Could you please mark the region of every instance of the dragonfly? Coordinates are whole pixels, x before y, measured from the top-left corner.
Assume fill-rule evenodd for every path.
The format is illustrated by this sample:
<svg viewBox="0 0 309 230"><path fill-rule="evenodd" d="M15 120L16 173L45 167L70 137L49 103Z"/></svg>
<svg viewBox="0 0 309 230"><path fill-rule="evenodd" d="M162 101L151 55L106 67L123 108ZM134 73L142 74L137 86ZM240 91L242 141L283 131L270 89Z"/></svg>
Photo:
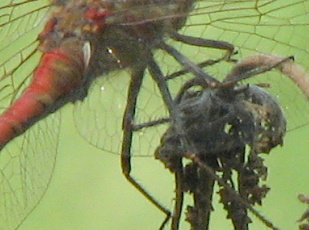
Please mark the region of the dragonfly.
<svg viewBox="0 0 309 230"><path fill-rule="evenodd" d="M185 67L184 63L201 63L206 60L225 56L230 43L239 48L239 57L245 56L253 52L272 52L284 55L294 55L299 63L307 70L309 65L305 61L308 55L308 48L304 45L307 38L308 1L300 0L290 3L283 1L177 1L152 1L81 1L33 1L3 1L0 6L1 38L1 110L5 112L24 91L31 81L33 73L45 69L40 67L42 52L58 56L59 38L53 33L57 26L78 27L77 31L67 30L59 36L71 38L63 47L70 56L64 56L60 64L71 66L72 75L81 77L88 74L94 76L101 75L105 76L83 82L85 90L77 90L59 103L53 104L63 92L69 92L71 88L54 89L53 95L40 94L40 102L30 101L37 104L33 113L41 114L42 110L51 105L50 110L39 117L26 122L25 126L17 121L25 116L12 120L2 119L1 125L9 124L7 134L1 137L2 148L0 162L2 176L1 181L2 193L1 204L4 227L8 229L14 229L22 223L44 194L52 175L57 152L60 122L58 109L72 100L76 103L74 114L78 131L82 137L96 147L112 153L121 153L123 135L122 130L122 119L126 104L128 87L130 80L128 68L143 62L150 53L143 53L144 49L138 39L130 42L130 33L136 32L132 28L144 28L137 34L152 45L151 50L156 44L155 36L179 50L187 56L186 62L181 64L164 51L159 50L154 53L154 59L158 61L163 72L167 74ZM309 123L306 111L306 100L296 87L290 91L291 83L286 79L271 75L273 84L281 87L274 87L274 94L280 95L280 100L286 104L285 112L289 118L291 130ZM135 120L145 121L155 117L167 116L168 112L159 90L149 76L151 71L144 71L145 66L140 66L139 75L146 75L138 98ZM132 155L152 155L165 128L142 131L132 141ZM81 44L72 38L86 30L89 38L105 25L115 25L121 28L119 31L109 30L103 44L99 43L95 51L104 53L104 60L99 60L103 53L94 53L90 43ZM212 45L224 50L204 48L200 40L191 38L194 34L212 41L228 41ZM64 8L74 14L63 24L57 24L57 14ZM207 70L217 77L223 74L230 63L224 63L222 67ZM175 93L183 81L181 78L170 81L171 91ZM95 7L86 7L88 3L102 4L107 8L112 7L112 11L102 11ZM173 33L165 33L171 28L186 36L181 37ZM79 18L88 19L76 26L72 22ZM146 25L154 25L152 34ZM298 103L287 104L291 98ZM45 167L38 167L36 162L40 162ZM83 69L81 63L87 66L87 70ZM52 60L52 56L42 56ZM123 51L117 47L126 47ZM16 138L16 132L21 134ZM293 41L292 36L298 37Z"/></svg>

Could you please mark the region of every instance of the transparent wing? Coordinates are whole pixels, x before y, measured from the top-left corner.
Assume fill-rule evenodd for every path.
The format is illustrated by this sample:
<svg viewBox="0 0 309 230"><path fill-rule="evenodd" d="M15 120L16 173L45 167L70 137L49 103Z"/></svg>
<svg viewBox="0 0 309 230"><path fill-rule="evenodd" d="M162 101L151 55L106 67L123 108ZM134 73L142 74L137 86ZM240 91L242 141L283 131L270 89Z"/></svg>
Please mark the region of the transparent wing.
<svg viewBox="0 0 309 230"><path fill-rule="evenodd" d="M259 0L235 1L229 0L212 1L200 0L195 3L195 7L191 13L185 27L178 33L201 38L226 41L233 44L239 52L233 58L240 59L251 54L262 53L273 53L283 56L294 56L297 63L301 64L308 72L309 65L307 61L309 57L309 49L305 42L309 40L309 0L301 0L288 1L282 0ZM127 87L129 83L129 72L119 71L102 77L90 91L89 97L83 102L77 104L75 112L75 123L82 136L89 142L97 147L113 153L120 153L122 140L122 117L126 103ZM289 131L308 124L309 118L309 108L306 98L294 84L286 77L275 70L252 78L247 82L254 83L269 83L271 93L277 97L283 108L287 117ZM167 116L160 94L150 76L146 73L145 79L138 103L136 123L146 122ZM133 141L133 153L137 155L152 155L160 137L165 127L159 126L137 131ZM192 61L198 63L211 59L215 59L224 55L225 51L215 49L198 47L177 42L167 38L167 43L175 47ZM156 51L156 59L165 74L170 74L183 68L169 56L161 51ZM218 65L205 68L208 73L217 78L223 78L228 72L232 65L223 62ZM169 81L169 86L175 95L184 79L188 79L188 75Z"/></svg>
<svg viewBox="0 0 309 230"><path fill-rule="evenodd" d="M98 79L90 90L88 95L83 102L78 102L75 104L74 111L75 124L81 135L93 145L109 152L119 154L121 150L122 138L122 121L123 115L127 101L127 92L130 79L130 72L122 70L114 72ZM147 73L139 96L137 108L136 122L139 123L147 122L151 119L156 119L168 116L158 88ZM156 146L161 136L163 130L156 128L139 132L134 138L132 147L132 151L139 155L148 155ZM142 148L144 152L140 152Z"/></svg>
<svg viewBox="0 0 309 230"><path fill-rule="evenodd" d="M200 1L197 6L195 11L185 29L185 34L195 34L200 37L223 40L230 42L239 50L239 59L254 53L272 53L284 56L294 56L296 62L303 66L308 73L309 67L308 59L309 53L309 47L305 44L309 37L309 24L307 23L309 19L309 0L303 0L288 1L280 0L260 0L258 1L235 1L237 2L226 1L216 2ZM308 113L309 109L306 98L294 84L286 77L278 73L271 72L250 80L250 82L262 82L271 84L270 90L272 94L277 96L288 118L288 129L294 129L308 123L309 119ZM222 71L212 70L214 75L222 75ZM226 74L226 70L223 69L224 73Z"/></svg>
<svg viewBox="0 0 309 230"><path fill-rule="evenodd" d="M60 120L59 114L54 114L35 125L29 130L7 145L0 153L0 229L16 229L38 203L47 189L54 168L57 150ZM2 113L22 91L30 78L35 67L39 60L40 54L35 51L37 44L36 39L43 26L44 17L47 13L49 1L40 0L19 1L5 0L0 2L0 108Z"/></svg>
<svg viewBox="0 0 309 230"><path fill-rule="evenodd" d="M59 123L60 120L58 115L52 115L46 121L40 122L23 135L17 138L13 142L8 144L0 154L0 208L1 212L0 217L0 229L16 229L28 215L36 206L46 191L52 175L55 163L57 150Z"/></svg>

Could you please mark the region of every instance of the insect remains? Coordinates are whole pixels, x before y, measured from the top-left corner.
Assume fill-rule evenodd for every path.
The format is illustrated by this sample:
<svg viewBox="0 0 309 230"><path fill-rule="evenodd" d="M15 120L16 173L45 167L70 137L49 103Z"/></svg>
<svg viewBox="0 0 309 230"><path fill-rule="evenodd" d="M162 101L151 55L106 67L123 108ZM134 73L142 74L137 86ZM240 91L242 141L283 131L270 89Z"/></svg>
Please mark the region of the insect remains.
<svg viewBox="0 0 309 230"><path fill-rule="evenodd" d="M215 181L219 186L220 201L227 213L227 218L231 219L235 229L240 230L249 229L250 218L248 212L250 211L267 226L271 229L279 229L255 210L252 206L256 204L262 205L262 201L270 189L267 185L260 183L267 178L268 172L263 159L263 154L268 154L275 147L283 144L283 139L286 132L287 121L279 104L273 96L265 90L272 85L267 84L255 85L241 84L239 81L276 68L293 80L305 94L309 90L300 82L308 82L308 75L292 59L276 56L272 54L256 54L239 61L226 76L225 80L215 87L210 86L203 78L194 78L186 82L179 92L175 100L179 113L180 125L185 132L179 133L172 124L162 137L160 146L156 149L155 156L175 175L176 187L176 193L175 204L171 229L179 229L179 222L182 211L184 192L193 195L194 204L187 206L186 220L190 223L192 230L209 229L210 214L213 210L212 203ZM181 139L185 139L188 146L182 144ZM185 157L192 161L184 161Z"/></svg>

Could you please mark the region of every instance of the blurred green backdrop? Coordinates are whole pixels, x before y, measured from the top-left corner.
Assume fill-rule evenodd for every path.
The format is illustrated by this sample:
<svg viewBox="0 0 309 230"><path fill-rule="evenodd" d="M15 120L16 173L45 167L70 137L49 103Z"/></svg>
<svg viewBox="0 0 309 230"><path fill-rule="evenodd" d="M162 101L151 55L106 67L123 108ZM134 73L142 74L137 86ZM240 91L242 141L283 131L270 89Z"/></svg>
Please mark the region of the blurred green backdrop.
<svg viewBox="0 0 309 230"><path fill-rule="evenodd" d="M63 119L63 126L59 151L56 167L52 181L46 194L41 202L19 229L22 230L30 230L37 229L52 230L56 229L71 230L108 229L119 230L142 229L156 230L165 216L151 204L134 188L127 182L121 172L119 156L105 153L87 144L76 132L72 132L73 126L70 107L66 107ZM309 189L308 176L308 170L309 164L308 160L309 144L307 140L309 135L308 127L303 128L288 134L283 148L278 148L268 156L266 164L269 168L269 177L266 183L272 188L264 202L264 207L260 209L263 214L283 229L297 229L296 221L305 209L305 205L299 203L296 197L298 193L308 193ZM172 208L172 193L173 179L168 171L163 169L162 165L152 159L144 159L138 158L138 162L143 162L137 166L139 171L136 173L142 182L150 181L152 186L147 186L153 194ZM216 205L212 223L215 229L228 229L229 223L225 221L225 214L222 210L221 205ZM255 225L255 229L268 229L262 225ZM184 224L183 229L189 229ZM260 222L254 218L254 222Z"/></svg>
<svg viewBox="0 0 309 230"><path fill-rule="evenodd" d="M35 229L50 230L58 229L69 230L109 229L118 230L152 230L156 230L165 216L151 204L134 188L127 182L121 172L119 156L106 153L91 146L82 139L75 130L72 114L72 106L66 106L62 112L62 122L59 151L56 167L52 181L46 194L38 206L21 226L19 230L31 230ZM298 193L309 193L308 172L309 163L308 159L309 145L307 138L309 134L308 126L287 134L283 148L278 148L268 156L266 164L269 168L269 175L267 183L272 189L264 202L263 208L259 209L263 214L283 229L297 229L296 221L305 209L304 205L299 203L296 197ZM173 177L160 163L151 158L135 158L135 175L142 184L146 184L148 190L168 207L172 208L173 202ZM211 221L212 229L231 229L220 204L215 206L215 211ZM268 229L253 218L254 224L252 229ZM188 229L188 226L184 223L181 229Z"/></svg>

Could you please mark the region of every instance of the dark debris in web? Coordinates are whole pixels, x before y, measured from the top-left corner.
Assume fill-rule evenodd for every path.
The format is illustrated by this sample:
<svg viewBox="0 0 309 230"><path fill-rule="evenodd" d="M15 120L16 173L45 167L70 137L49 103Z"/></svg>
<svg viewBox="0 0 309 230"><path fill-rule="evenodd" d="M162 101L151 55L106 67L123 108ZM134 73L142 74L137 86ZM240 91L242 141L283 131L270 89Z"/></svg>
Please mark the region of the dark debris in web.
<svg viewBox="0 0 309 230"><path fill-rule="evenodd" d="M300 195L299 193L298 198L302 203L307 204L308 207L307 208L305 212L303 213L298 221L299 223L299 229L302 230L309 230L309 195L301 194Z"/></svg>
<svg viewBox="0 0 309 230"><path fill-rule="evenodd" d="M270 188L261 182L267 178L267 168L264 164L263 153L269 153L276 145L282 145L286 127L286 121L279 105L273 97L261 88L253 85L236 85L216 89L203 86L193 81L192 87L187 87L180 92L176 99L181 119L181 125L186 133L178 134L172 125L162 137L160 146L156 150L155 156L173 173L181 172L183 176L181 184L178 189L193 196L193 205L187 207L186 218L193 230L208 229L211 211L213 211L212 198L214 191L215 178L193 161L186 161L185 165L180 167L179 161L183 160L186 149L180 144L180 138L186 138L197 152L195 154L203 164L210 168L227 184L235 191L250 205L258 204L262 206L262 201ZM219 191L220 201L227 213L227 218L231 220L236 230L249 230L248 224L252 221L248 215L248 208L241 203L228 188L219 185Z"/></svg>

